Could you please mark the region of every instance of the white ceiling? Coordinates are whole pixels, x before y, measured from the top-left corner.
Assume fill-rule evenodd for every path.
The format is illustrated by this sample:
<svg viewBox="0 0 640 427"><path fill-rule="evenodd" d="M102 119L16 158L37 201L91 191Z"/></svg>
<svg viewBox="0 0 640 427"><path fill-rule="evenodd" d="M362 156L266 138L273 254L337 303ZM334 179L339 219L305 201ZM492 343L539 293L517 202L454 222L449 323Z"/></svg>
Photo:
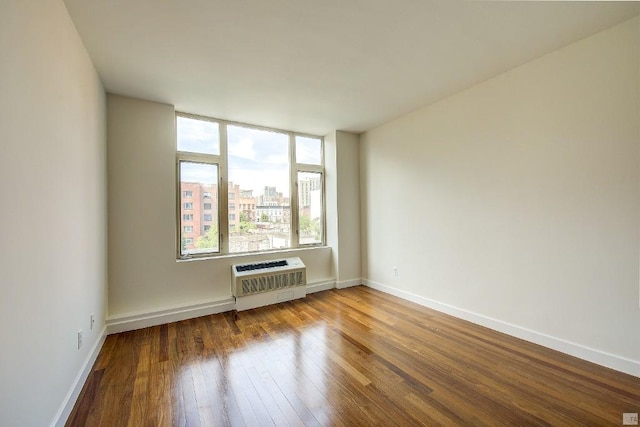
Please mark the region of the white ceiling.
<svg viewBox="0 0 640 427"><path fill-rule="evenodd" d="M174 104L177 110L231 120L322 135L334 130L363 131L461 90L542 55L637 15L640 9L638 2L484 2L404 0L65 0L66 5L108 92Z"/></svg>

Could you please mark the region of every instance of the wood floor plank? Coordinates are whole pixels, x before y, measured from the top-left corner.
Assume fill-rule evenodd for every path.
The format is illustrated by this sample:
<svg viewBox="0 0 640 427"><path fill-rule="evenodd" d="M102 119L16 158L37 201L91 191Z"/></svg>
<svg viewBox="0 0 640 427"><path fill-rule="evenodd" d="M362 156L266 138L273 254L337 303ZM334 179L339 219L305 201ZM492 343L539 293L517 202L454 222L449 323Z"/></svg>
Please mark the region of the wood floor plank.
<svg viewBox="0 0 640 427"><path fill-rule="evenodd" d="M224 313L108 336L67 423L68 426L386 426L516 425L535 426L580 425L621 425L623 412L640 412L640 378L627 375L469 323L365 287L358 287L310 294L304 299L237 313Z"/></svg>

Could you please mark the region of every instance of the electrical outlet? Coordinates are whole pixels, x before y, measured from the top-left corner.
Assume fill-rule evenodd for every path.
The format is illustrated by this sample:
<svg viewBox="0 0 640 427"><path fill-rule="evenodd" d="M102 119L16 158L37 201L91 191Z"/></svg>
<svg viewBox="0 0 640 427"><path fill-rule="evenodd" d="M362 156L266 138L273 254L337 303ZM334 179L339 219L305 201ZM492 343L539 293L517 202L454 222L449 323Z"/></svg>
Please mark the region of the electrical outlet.
<svg viewBox="0 0 640 427"><path fill-rule="evenodd" d="M90 330L93 330L95 323L95 315L92 313L90 316Z"/></svg>
<svg viewBox="0 0 640 427"><path fill-rule="evenodd" d="M77 334L77 346L78 350L82 347L83 339L83 334L82 330L79 330Z"/></svg>
<svg viewBox="0 0 640 427"><path fill-rule="evenodd" d="M399 272L398 267L394 266L393 269L393 273L394 277L398 277L399 276Z"/></svg>

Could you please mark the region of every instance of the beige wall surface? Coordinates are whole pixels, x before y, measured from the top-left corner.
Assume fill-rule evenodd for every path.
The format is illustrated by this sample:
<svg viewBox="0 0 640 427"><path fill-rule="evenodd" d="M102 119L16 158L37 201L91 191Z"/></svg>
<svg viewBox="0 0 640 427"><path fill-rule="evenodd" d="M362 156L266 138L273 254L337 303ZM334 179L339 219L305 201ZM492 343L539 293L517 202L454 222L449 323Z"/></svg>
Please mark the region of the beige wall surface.
<svg viewBox="0 0 640 427"><path fill-rule="evenodd" d="M332 266L338 288L346 287L361 284L360 227L360 208L359 139L358 135L342 131L336 131L324 137L325 146L327 233L327 244L333 248Z"/></svg>
<svg viewBox="0 0 640 427"><path fill-rule="evenodd" d="M504 322L639 363L640 359L639 256L640 191L639 58L640 20L636 18L528 63L449 98L419 110L367 132L361 139L363 254L363 274L371 282ZM398 266L398 277L393 275L393 266Z"/></svg>
<svg viewBox="0 0 640 427"><path fill-rule="evenodd" d="M0 2L0 128L3 134L0 149L0 251L0 335L3 341L0 356L0 426L46 426L57 419L77 376L103 332L106 307L106 113L104 90L62 1L26 1L10 0ZM77 350L77 330L83 330L83 347ZM90 330L90 316L93 312L98 322Z"/></svg>
<svg viewBox="0 0 640 427"><path fill-rule="evenodd" d="M150 313L168 307L186 306L230 297L231 264L283 257L282 253L246 256L231 256L204 260L176 261L176 196L175 157L176 153L175 130L175 112L173 106L112 95L108 95L108 112L109 276L109 317L116 317L139 313ZM286 252L287 257L299 256L307 267L307 278L310 283L332 280L331 249L327 247Z"/></svg>
<svg viewBox="0 0 640 427"><path fill-rule="evenodd" d="M337 187L337 213L339 238L338 242L340 258L339 268L337 274L338 285L350 285L361 281L361 261L360 248L361 244L360 233L360 201L359 136L347 132L339 131L336 133L337 143L337 169L339 173Z"/></svg>

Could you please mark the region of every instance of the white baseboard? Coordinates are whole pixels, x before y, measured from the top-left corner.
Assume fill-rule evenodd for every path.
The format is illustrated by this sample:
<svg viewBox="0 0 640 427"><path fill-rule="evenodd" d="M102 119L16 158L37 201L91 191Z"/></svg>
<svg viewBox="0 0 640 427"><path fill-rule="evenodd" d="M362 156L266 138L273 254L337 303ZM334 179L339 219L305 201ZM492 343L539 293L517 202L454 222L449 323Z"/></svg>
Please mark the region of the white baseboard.
<svg viewBox="0 0 640 427"><path fill-rule="evenodd" d="M100 333L98 338L95 342L76 377L61 406L50 425L52 427L60 427L64 426L73 408L94 364L105 341L107 335L105 326Z"/></svg>
<svg viewBox="0 0 640 427"><path fill-rule="evenodd" d="M640 377L640 361L630 359L598 350L559 338L518 326L500 320L475 313L395 288L370 280L363 279L363 283L367 286L418 304L456 317L548 348L634 376Z"/></svg>
<svg viewBox="0 0 640 427"><path fill-rule="evenodd" d="M107 334L111 334L144 328L218 313L235 310L237 305L233 296L225 297L193 304L157 309L152 311L133 313L108 317L106 321ZM313 293L336 288L336 284L335 279L307 284L306 293ZM360 278L353 281L348 281L348 283L354 282L361 283Z"/></svg>
<svg viewBox="0 0 640 427"><path fill-rule="evenodd" d="M335 280L328 280L330 281L317 282L309 284L307 284L307 294L323 291L332 289L336 288L336 284Z"/></svg>
<svg viewBox="0 0 640 427"><path fill-rule="evenodd" d="M199 303L160 309L152 311L118 316L108 317L106 322L107 326L107 333L111 334L164 324L233 310L235 309L235 300L232 296Z"/></svg>
<svg viewBox="0 0 640 427"><path fill-rule="evenodd" d="M355 278L357 279L353 279L341 281L337 282L336 288L339 289L344 289L350 287L357 286L363 284L363 280L359 278Z"/></svg>
<svg viewBox="0 0 640 427"><path fill-rule="evenodd" d="M307 285L307 294L326 290L335 289L344 289L350 287L357 286L363 284L362 279L358 278L357 279L353 279L342 281L337 282L334 280L319 282Z"/></svg>

